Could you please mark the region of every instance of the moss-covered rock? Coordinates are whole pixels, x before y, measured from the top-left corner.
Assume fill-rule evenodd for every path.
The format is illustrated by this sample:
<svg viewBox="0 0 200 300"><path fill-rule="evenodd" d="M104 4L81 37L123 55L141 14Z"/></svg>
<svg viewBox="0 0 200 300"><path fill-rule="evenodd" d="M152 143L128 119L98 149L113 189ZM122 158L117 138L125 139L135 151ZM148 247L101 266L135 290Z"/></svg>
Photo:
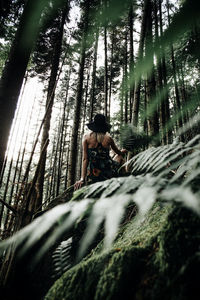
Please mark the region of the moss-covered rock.
<svg viewBox="0 0 200 300"><path fill-rule="evenodd" d="M98 247L93 250L91 254L77 265L69 270L59 279L55 283L46 295L45 300L74 300L83 299L87 300L116 299L197 299L193 290L200 293L197 281L197 273L199 269L200 260L199 247L200 237L199 233L200 225L200 218L187 209L179 206L167 205L163 207L156 203L142 222L135 218L131 220L122 227L117 239L111 249L100 252Z"/></svg>

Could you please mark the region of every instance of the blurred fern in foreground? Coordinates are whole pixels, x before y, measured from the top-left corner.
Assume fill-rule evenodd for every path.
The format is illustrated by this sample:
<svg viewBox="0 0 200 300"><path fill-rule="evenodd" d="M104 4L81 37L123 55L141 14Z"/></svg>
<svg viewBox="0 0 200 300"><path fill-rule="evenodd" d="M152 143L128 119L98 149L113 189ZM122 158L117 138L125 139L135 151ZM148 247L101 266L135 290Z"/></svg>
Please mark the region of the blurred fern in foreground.
<svg viewBox="0 0 200 300"><path fill-rule="evenodd" d="M120 223L124 215L129 204L134 203L138 206L138 226L140 226L141 222L154 203L158 200L164 203L169 202L176 202L188 207L200 215L200 192L198 183L200 178L200 164L199 160L200 150L200 134L188 143L175 143L170 145L162 146L156 148L152 147L140 153L131 159L128 163L132 173L129 177L114 178L85 187L75 193L73 199L68 203L56 207L38 218L29 225L17 233L11 238L5 241L1 242L0 247L2 253L8 246L14 243L20 256L32 249L38 249L34 257L37 262L48 250L53 245L60 240L62 240L62 236L70 236L73 228L79 224L82 220L88 219L88 224L85 232L82 237L80 245L77 253L78 261L82 258L97 234L103 223L105 230L104 247L109 248L116 237Z"/></svg>

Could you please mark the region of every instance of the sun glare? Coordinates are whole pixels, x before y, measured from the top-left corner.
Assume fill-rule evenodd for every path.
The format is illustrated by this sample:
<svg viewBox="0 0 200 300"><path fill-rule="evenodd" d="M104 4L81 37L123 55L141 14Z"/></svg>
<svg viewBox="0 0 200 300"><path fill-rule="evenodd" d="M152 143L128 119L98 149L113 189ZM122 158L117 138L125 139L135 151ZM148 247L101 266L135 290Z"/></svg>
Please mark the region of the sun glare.
<svg viewBox="0 0 200 300"><path fill-rule="evenodd" d="M10 133L7 151L8 159L10 159L13 157L14 161L16 159L21 148L23 149L26 143L27 152L31 151L30 143L33 139L36 130L37 122L40 112L41 108L39 102L43 96L42 88L42 84L38 80L37 78L29 78L25 85L22 89L21 94L19 98L18 104Z"/></svg>

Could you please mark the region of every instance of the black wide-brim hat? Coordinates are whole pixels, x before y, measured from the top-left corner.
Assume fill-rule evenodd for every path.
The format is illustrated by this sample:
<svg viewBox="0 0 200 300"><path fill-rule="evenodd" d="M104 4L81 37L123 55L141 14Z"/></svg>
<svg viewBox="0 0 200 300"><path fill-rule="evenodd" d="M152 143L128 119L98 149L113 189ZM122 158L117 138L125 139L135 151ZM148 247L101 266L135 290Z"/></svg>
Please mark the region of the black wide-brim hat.
<svg viewBox="0 0 200 300"><path fill-rule="evenodd" d="M88 128L94 132L105 133L110 131L111 126L110 124L106 122L106 120L105 116L101 114L97 114L96 116L95 114L94 120L87 124L85 124L89 127Z"/></svg>

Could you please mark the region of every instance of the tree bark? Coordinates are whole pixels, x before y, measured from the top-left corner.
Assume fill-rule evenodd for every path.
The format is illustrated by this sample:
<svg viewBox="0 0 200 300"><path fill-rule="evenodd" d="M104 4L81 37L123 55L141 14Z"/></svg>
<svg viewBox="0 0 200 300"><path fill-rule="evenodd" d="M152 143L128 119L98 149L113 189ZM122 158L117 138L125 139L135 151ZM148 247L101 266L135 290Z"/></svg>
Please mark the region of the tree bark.
<svg viewBox="0 0 200 300"><path fill-rule="evenodd" d="M111 104L112 89L113 79L113 70L112 72L113 66L113 62L114 46L114 40L115 30L114 27L112 31L111 44L111 55L110 59L109 76L109 85L108 106L108 116L107 120L110 121Z"/></svg>
<svg viewBox="0 0 200 300"><path fill-rule="evenodd" d="M125 32L124 49L124 93L125 97L124 101L125 100L124 106L125 112L124 111L125 121L126 125L128 122L128 70L127 72L128 64L128 59L127 42L127 32Z"/></svg>
<svg viewBox="0 0 200 300"><path fill-rule="evenodd" d="M158 136L159 130L159 126L157 109L157 105L154 105L154 107L152 107L152 102L155 97L156 93L156 85L154 71L153 55L152 50L153 41L152 36L152 4L151 0L148 1L147 10L147 27L145 43L145 56L148 57L151 64L152 68L147 74L147 101L148 117L147 115L148 131L151 137L152 136Z"/></svg>
<svg viewBox="0 0 200 300"><path fill-rule="evenodd" d="M171 56L172 70L172 74L174 82L175 95L177 110L177 121L179 129L182 128L183 124L182 117L182 109L180 100L179 87L178 89L177 75L175 59L174 53L174 49L172 44L170 45L171 49ZM170 22L169 5L169 1L167 1L167 6L168 22L170 26ZM181 141L184 142L184 137L185 136L181 135Z"/></svg>
<svg viewBox="0 0 200 300"><path fill-rule="evenodd" d="M92 79L90 95L90 110L89 117L90 121L92 120L94 112L95 93L96 76L96 70L97 54L98 45L99 35L99 28L97 28L96 33L95 40L94 53L93 62Z"/></svg>
<svg viewBox="0 0 200 300"><path fill-rule="evenodd" d="M133 73L134 69L134 50L133 33L133 19L134 21L133 12L133 5L130 6L129 15L129 30L130 46L130 50L129 67L129 77L131 77ZM130 80L130 87L129 102L129 106L130 110L129 115L129 120L131 123L132 119L132 109L134 97L134 85L133 81Z"/></svg>
<svg viewBox="0 0 200 300"><path fill-rule="evenodd" d="M105 70L104 73L104 94L105 110L105 115L107 118L108 114L108 66L107 49L107 25L105 25L104 30L104 56L105 54L104 65Z"/></svg>
<svg viewBox="0 0 200 300"><path fill-rule="evenodd" d="M59 29L55 43L52 60L52 67L49 82L47 96L46 104L47 114L44 122L42 135L41 148L41 154L44 147L44 146L49 137L50 124L53 104L54 102L55 91L57 76L59 68L59 62L61 53L63 34L64 26L66 18L67 10L67 6L65 6L62 10L62 15L60 16L60 20ZM46 160L47 152L47 148L44 153L41 155L43 155L43 159L40 166L38 174L37 183L37 191L38 191L36 203L36 208L41 206L42 204L43 190L45 171Z"/></svg>
<svg viewBox="0 0 200 300"><path fill-rule="evenodd" d="M162 71L164 87L167 89L166 95L164 99L165 110L165 114L166 130L165 129L166 137L166 143L168 144L172 143L173 134L172 136L172 130L168 125L170 121L170 113L169 98L169 94L167 86L167 70L166 65L165 54L161 44L161 52L162 58L161 62L162 66ZM161 38L162 36L163 38L163 29L162 10L162 1L160 0L158 0L159 12L160 31Z"/></svg>
<svg viewBox="0 0 200 300"><path fill-rule="evenodd" d="M80 117L82 101L83 84L84 76L84 72L86 53L87 42L88 22L89 14L90 0L86 0L85 2L84 21L84 25L82 39L80 57L79 64L78 81L76 99L74 110L74 115L72 133L70 149L69 167L68 172L68 187L74 184L76 175L77 155L77 149L78 133L80 122Z"/></svg>
<svg viewBox="0 0 200 300"><path fill-rule="evenodd" d="M143 58L144 44L145 39L147 22L147 18L148 4L149 0L145 0L144 5L142 16L141 28L140 35L140 39L138 51L138 55L137 53L138 59L137 64L139 64ZM132 112L132 124L137 127L138 123L139 106L140 102L140 96L141 82L141 78L140 78L135 81L134 96Z"/></svg>
<svg viewBox="0 0 200 300"><path fill-rule="evenodd" d="M166 144L166 120L165 107L165 103L162 95L163 87L164 87L163 82L163 78L162 61L161 47L158 42L159 38L158 25L158 13L157 0L154 0L153 4L155 28L155 38L159 48L158 50L157 61L157 66L158 76L157 80L158 84L158 88L159 106L160 121L161 127L161 140L163 145Z"/></svg>

